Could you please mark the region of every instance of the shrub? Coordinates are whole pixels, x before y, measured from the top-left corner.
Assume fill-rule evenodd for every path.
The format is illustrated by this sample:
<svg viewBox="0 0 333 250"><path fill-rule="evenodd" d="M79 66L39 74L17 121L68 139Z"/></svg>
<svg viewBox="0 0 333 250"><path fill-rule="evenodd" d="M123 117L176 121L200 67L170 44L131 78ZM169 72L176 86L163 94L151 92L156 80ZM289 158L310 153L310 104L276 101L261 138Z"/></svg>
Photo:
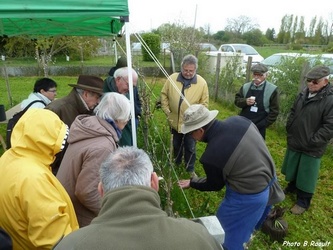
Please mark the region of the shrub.
<svg viewBox="0 0 333 250"><path fill-rule="evenodd" d="M161 47L160 49L161 40L159 35L151 33L146 33L142 35L142 37L144 41L147 45L156 58L159 58ZM143 61L154 61L153 59L147 50L146 50L143 45L142 49Z"/></svg>

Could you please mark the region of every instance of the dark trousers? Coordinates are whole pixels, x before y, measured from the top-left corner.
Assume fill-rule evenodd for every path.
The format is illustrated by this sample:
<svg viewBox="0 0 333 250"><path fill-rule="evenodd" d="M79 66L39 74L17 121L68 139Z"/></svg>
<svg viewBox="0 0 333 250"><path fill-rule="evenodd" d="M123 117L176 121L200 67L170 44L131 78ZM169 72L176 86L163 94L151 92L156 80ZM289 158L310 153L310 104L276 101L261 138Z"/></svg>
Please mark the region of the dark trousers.
<svg viewBox="0 0 333 250"><path fill-rule="evenodd" d="M186 167L186 171L189 172L193 172L194 170L194 166L196 158L196 142L192 137L190 134L186 134L178 133L176 130L172 129L173 139L173 147L175 162L177 165L182 163L183 156L184 156L184 160Z"/></svg>
<svg viewBox="0 0 333 250"><path fill-rule="evenodd" d="M291 181L290 183L289 181L287 188L286 188L288 192L292 192L296 193L297 197L297 201L296 204L302 207L307 209L310 207L311 201L313 194L311 193L306 192L301 190L296 187L296 183L295 181Z"/></svg>

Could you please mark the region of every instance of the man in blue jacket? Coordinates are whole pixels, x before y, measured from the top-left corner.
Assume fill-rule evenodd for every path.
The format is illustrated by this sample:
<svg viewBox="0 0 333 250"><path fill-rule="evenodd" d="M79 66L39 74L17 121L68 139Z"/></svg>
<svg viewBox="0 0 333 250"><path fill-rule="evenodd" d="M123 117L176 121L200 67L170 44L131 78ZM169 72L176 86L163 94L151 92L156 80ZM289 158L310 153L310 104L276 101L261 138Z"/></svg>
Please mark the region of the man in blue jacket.
<svg viewBox="0 0 333 250"><path fill-rule="evenodd" d="M244 249L243 244L249 241L251 233L259 226L268 213L272 205L277 203L283 200L285 196L276 178L275 165L263 138L260 135L255 125L248 119L241 116L234 116L222 121L215 120L218 110L209 111L205 106L198 104L193 104L184 112L184 123L181 130L185 134L190 134L195 140L207 143L206 148L199 161L203 166L206 176L199 178L195 177L189 180L180 180L179 184L181 188L193 188L202 191L220 191L225 185L226 189L226 194L216 214L225 232L225 239L223 247L230 250L239 250Z"/></svg>

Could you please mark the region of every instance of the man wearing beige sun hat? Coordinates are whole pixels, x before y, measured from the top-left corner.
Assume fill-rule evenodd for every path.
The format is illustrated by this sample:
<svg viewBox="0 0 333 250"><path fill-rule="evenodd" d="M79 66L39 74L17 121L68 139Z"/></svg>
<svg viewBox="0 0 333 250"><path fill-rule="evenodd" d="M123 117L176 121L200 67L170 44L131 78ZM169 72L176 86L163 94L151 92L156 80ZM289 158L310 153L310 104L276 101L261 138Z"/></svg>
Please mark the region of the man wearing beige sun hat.
<svg viewBox="0 0 333 250"><path fill-rule="evenodd" d="M257 128L251 121L244 117L240 116L234 116L221 121L215 119L219 111L215 110L209 111L204 105L196 104L191 106L184 112L184 123L181 129L183 133L190 133L195 140L207 143L206 148L201 157L200 162L203 166L206 177L195 177L189 180L179 180L179 186L184 189L189 187L202 191L219 191L226 185L225 198L218 209L216 215L220 222L225 232L225 240L223 246L227 249L243 249L243 244L249 241L251 234L255 228L258 229L270 210L271 206L283 200L285 197L276 177L275 165L266 145Z"/></svg>

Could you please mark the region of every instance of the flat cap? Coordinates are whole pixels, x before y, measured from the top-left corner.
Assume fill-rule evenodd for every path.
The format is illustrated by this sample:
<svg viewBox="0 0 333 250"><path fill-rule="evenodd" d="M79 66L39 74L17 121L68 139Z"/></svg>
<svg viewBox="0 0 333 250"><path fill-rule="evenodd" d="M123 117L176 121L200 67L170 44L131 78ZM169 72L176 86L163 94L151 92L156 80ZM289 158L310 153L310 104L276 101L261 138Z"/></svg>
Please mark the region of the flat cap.
<svg viewBox="0 0 333 250"><path fill-rule="evenodd" d="M259 63L257 64L256 64L251 67L251 71L254 73L260 73L262 74L267 72L268 70L268 68L263 64Z"/></svg>
<svg viewBox="0 0 333 250"><path fill-rule="evenodd" d="M306 75L305 77L309 79L320 79L326 76L330 75L330 68L324 65L319 65L315 66L311 69L309 71Z"/></svg>

